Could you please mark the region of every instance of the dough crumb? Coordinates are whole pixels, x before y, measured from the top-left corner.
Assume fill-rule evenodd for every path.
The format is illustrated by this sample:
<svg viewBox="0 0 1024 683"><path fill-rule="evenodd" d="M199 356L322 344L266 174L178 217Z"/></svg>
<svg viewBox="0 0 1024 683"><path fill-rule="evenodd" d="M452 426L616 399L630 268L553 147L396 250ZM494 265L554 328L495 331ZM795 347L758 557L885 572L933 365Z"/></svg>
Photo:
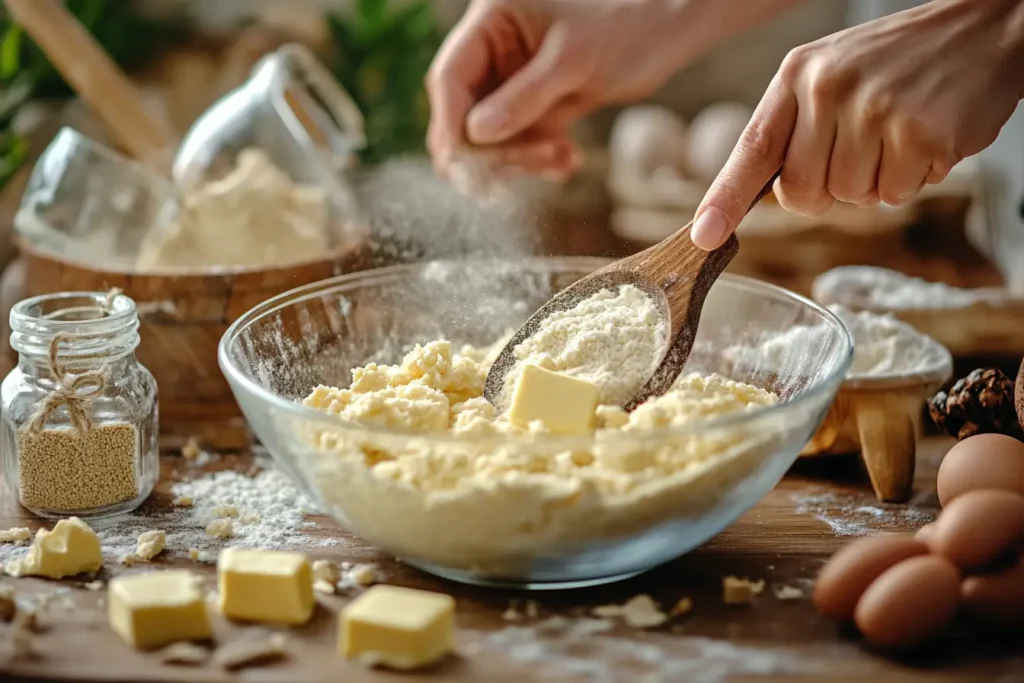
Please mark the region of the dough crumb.
<svg viewBox="0 0 1024 683"><path fill-rule="evenodd" d="M377 573L376 566L372 564L355 564L347 573L346 579L348 583L365 587L370 586L377 582Z"/></svg>
<svg viewBox="0 0 1024 683"><path fill-rule="evenodd" d="M528 600L525 604L524 609L526 616L531 619L539 617L540 604L533 600Z"/></svg>
<svg viewBox="0 0 1024 683"><path fill-rule="evenodd" d="M515 607L510 605L503 613L502 616L503 620L508 621L518 621L522 616Z"/></svg>
<svg viewBox="0 0 1024 683"><path fill-rule="evenodd" d="M202 452L197 440L195 437L190 437L181 449L181 454L186 460L191 461L197 460Z"/></svg>
<svg viewBox="0 0 1024 683"><path fill-rule="evenodd" d="M194 501L193 497L185 495L187 496L179 496L174 499L172 503L174 506L181 507L190 507L194 505Z"/></svg>
<svg viewBox="0 0 1024 683"><path fill-rule="evenodd" d="M23 527L15 527L0 531L0 543L17 543L26 542L30 540L32 536L30 529Z"/></svg>
<svg viewBox="0 0 1024 683"><path fill-rule="evenodd" d="M217 558L214 552L207 550L201 550L194 548L189 548L189 556L192 560L204 563L211 564L215 563Z"/></svg>
<svg viewBox="0 0 1024 683"><path fill-rule="evenodd" d="M636 596L623 605L622 617L627 626L641 629L657 627L665 623L668 619L668 615L661 611L660 606L648 595L642 594Z"/></svg>
<svg viewBox="0 0 1024 683"><path fill-rule="evenodd" d="M206 526L206 534L211 537L216 538L231 538L234 534L233 523L230 518L220 518L212 521Z"/></svg>
<svg viewBox="0 0 1024 683"><path fill-rule="evenodd" d="M222 668L228 670L235 670L248 666L266 663L287 657L286 640L285 636L280 633L253 632L219 647L213 655L213 661Z"/></svg>
<svg viewBox="0 0 1024 683"><path fill-rule="evenodd" d="M777 585L773 587L773 591L777 599L784 602L799 600L804 597L804 592L800 589L796 587L785 585Z"/></svg>
<svg viewBox="0 0 1024 683"><path fill-rule="evenodd" d="M83 584L83 586L86 590L95 592L103 589L106 585L100 580L96 580Z"/></svg>
<svg viewBox="0 0 1024 683"><path fill-rule="evenodd" d="M131 567L136 565L139 561L139 559L134 553L122 555L119 559L119 562L127 567Z"/></svg>
<svg viewBox="0 0 1024 683"><path fill-rule="evenodd" d="M218 504L213 509L214 516L221 518L238 518L240 514L238 508L232 504Z"/></svg>
<svg viewBox="0 0 1024 683"><path fill-rule="evenodd" d="M763 580L753 582L748 579L732 576L728 576L723 579L722 585L723 587L723 602L727 605L748 605L752 603L754 598L762 592L765 584Z"/></svg>
<svg viewBox="0 0 1024 683"><path fill-rule="evenodd" d="M675 605L669 611L670 616L675 617L683 616L690 613L693 607L693 603L690 598L684 597L677 601Z"/></svg>
<svg viewBox="0 0 1024 683"><path fill-rule="evenodd" d="M197 666L205 663L210 658L210 651L205 647L189 642L178 642L172 644L161 650L156 654L162 663L168 664L192 666Z"/></svg>
<svg viewBox="0 0 1024 683"><path fill-rule="evenodd" d="M336 587L341 578L341 574L338 567L333 561L323 559L312 562L312 574L314 581L314 590L321 593L332 594L336 592Z"/></svg>
<svg viewBox="0 0 1024 683"><path fill-rule="evenodd" d="M662 625L669 619L669 615L661 610L659 604L646 594L638 594L622 605L606 605L595 607L592 611L593 615L600 618L614 618L621 617L628 627L641 629L650 628Z"/></svg>
<svg viewBox="0 0 1024 683"><path fill-rule="evenodd" d="M141 533L137 540L137 547L135 555L139 559L146 561L150 561L163 551L166 546L166 533L162 530L151 530Z"/></svg>

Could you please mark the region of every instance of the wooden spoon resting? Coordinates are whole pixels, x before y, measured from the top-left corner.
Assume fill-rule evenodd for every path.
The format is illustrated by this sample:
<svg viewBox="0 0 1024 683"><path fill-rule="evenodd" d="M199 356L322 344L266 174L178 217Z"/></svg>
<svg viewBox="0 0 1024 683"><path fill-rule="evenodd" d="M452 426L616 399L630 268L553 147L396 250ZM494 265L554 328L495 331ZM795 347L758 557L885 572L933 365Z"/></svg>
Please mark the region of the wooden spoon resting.
<svg viewBox="0 0 1024 683"><path fill-rule="evenodd" d="M652 396L667 392L679 375L691 352L704 302L711 287L738 252L739 244L734 234L720 247L709 252L696 247L690 238L691 222L661 242L643 251L610 264L582 278L560 292L537 311L510 340L497 357L487 376L484 389L484 397L497 407L506 376L516 362L514 350L520 343L534 335L542 322L553 313L570 309L597 292L631 283L652 298L662 317L668 321L667 345L659 363L652 375L637 393L622 406L628 412ZM751 204L748 211L770 191L774 180L774 175Z"/></svg>

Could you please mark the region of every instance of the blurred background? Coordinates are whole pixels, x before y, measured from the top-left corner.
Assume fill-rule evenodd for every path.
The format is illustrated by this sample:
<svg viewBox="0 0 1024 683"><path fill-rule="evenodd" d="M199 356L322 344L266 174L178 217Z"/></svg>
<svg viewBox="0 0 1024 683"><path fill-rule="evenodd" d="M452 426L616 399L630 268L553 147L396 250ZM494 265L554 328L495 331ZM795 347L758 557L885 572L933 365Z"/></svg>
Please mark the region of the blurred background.
<svg viewBox="0 0 1024 683"><path fill-rule="evenodd" d="M429 112L421 82L437 46L466 6L459 0L217 0L67 0L66 4L139 87L151 112L181 136L205 108L246 79L257 59L287 42L300 42L314 50L352 96L365 117L369 145L359 156L362 169L421 154ZM978 163L965 164L951 180L906 209L865 212L844 206L814 222L767 209L744 227L744 248L731 268L809 294L816 275L843 264L880 265L923 278L964 287L997 286L1015 278L996 256L1018 237L1001 235L986 206L986 180ZM709 170L675 178L644 177L665 169L629 169L630 142L609 150L608 143L620 111L608 109L581 123L576 133L587 149L586 169L565 187L526 181L517 189L541 252L552 254L624 255L657 241L686 222L708 181ZM111 136L73 94L38 49L5 15L0 15L0 73L4 82L0 111L0 263L14 257L10 226L34 160L61 125L69 125L111 146ZM707 107L753 107L787 50L873 15L871 0L805 2L791 13L710 53L674 78L652 101L694 127ZM698 137L710 170L733 141L722 116L708 116Z"/></svg>

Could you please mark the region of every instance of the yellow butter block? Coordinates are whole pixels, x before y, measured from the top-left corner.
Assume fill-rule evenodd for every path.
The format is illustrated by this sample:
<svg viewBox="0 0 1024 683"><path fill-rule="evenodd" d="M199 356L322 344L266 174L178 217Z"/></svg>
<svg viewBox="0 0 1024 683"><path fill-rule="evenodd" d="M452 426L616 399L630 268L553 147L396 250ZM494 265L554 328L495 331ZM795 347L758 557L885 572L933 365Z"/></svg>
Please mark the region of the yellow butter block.
<svg viewBox="0 0 1024 683"><path fill-rule="evenodd" d="M222 550L218 558L218 585L220 608L223 614L231 618L252 621L301 624L309 620L315 606L311 568L308 558L301 553L235 548Z"/></svg>
<svg viewBox="0 0 1024 683"><path fill-rule="evenodd" d="M184 570L169 570L116 577L109 582L108 619L111 629L127 642L138 648L149 649L181 641L208 639L212 633L203 593L192 574Z"/></svg>
<svg viewBox="0 0 1024 683"><path fill-rule="evenodd" d="M7 572L15 576L39 576L56 579L99 570L103 564L100 541L95 532L84 522L75 516L57 522L51 531L40 529L27 553L7 566Z"/></svg>
<svg viewBox="0 0 1024 683"><path fill-rule="evenodd" d="M531 365L525 365L518 379L513 393L509 415L510 422L525 429L531 422L540 421L552 432L564 434L579 434L588 432L593 428L594 418L600 397L600 389L593 383Z"/></svg>
<svg viewBox="0 0 1024 683"><path fill-rule="evenodd" d="M454 599L448 595L388 585L378 585L371 588L345 607L340 615L339 634L339 652L346 657L359 659L397 669L413 669L431 664L452 651L454 644Z"/></svg>

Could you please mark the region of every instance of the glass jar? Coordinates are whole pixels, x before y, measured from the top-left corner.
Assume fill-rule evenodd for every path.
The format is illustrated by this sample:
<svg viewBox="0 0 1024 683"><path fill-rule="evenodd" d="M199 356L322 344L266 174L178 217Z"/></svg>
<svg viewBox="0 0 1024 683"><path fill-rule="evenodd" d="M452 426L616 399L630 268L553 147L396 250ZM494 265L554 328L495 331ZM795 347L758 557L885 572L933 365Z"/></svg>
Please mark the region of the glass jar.
<svg viewBox="0 0 1024 683"><path fill-rule="evenodd" d="M90 520L134 510L149 496L159 476L157 385L151 373L136 360L135 350L140 341L138 314L134 300L116 291L110 293L74 292L43 295L17 302L10 313L11 347L19 353L19 365L8 374L0 388L2 404L2 432L1 443L5 485L23 506L38 516L53 518L75 515Z"/></svg>

